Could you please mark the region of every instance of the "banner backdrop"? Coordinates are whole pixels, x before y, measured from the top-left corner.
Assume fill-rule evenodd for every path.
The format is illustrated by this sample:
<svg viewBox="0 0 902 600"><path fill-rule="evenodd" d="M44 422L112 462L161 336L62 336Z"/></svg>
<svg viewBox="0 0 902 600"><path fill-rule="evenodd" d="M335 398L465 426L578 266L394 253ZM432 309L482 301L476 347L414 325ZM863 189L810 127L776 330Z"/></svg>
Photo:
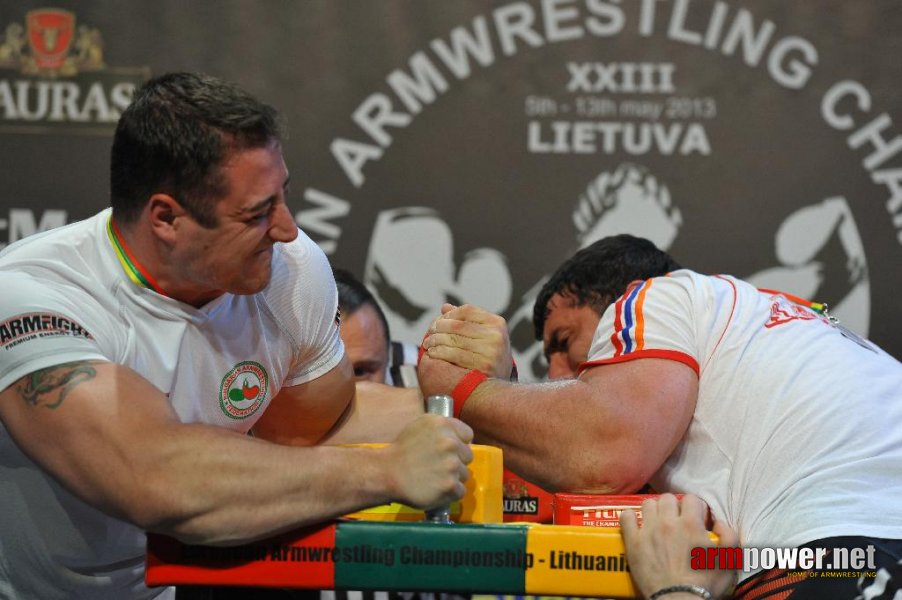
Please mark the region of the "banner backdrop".
<svg viewBox="0 0 902 600"><path fill-rule="evenodd" d="M0 0L0 247L30 234L89 216L108 204L108 157L112 129L134 86L155 73L193 69L233 80L284 112L290 132L284 151L292 176L291 206L299 225L321 245L335 264L355 271L384 303L395 339L418 341L443 301L476 303L506 316L511 326L522 378L540 378L546 370L531 327L532 300L543 279L576 250L607 234L626 232L647 237L694 270L732 274L825 303L843 323L902 357L902 320L898 306L902 260L902 6L895 0L754 0L545 0L525 1L385 0L136 2Z"/></svg>

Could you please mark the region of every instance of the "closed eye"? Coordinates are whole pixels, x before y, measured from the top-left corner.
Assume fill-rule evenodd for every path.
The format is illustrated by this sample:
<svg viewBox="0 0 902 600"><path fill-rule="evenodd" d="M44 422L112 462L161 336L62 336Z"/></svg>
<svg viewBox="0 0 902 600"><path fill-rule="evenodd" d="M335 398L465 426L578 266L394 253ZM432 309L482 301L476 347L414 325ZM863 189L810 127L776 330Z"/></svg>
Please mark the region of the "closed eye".
<svg viewBox="0 0 902 600"><path fill-rule="evenodd" d="M384 366L378 361L359 361L353 364L354 375L357 379L369 377L375 374L380 373L384 370Z"/></svg>
<svg viewBox="0 0 902 600"><path fill-rule="evenodd" d="M569 338L561 335L559 331L554 331L544 351L546 361L550 361L550 355L558 353L567 353L569 346Z"/></svg>

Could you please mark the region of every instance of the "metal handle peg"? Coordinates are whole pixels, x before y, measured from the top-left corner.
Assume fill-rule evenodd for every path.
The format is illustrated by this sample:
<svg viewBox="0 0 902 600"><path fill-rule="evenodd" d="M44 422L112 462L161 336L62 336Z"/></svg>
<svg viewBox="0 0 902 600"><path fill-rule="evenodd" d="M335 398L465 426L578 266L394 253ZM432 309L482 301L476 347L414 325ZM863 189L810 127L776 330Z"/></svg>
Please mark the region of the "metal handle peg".
<svg viewBox="0 0 902 600"><path fill-rule="evenodd" d="M432 395L427 398L426 407L426 412L430 414L435 414L447 417L453 417L453 400L451 396L445 395ZM425 521L440 524L451 524L451 508L449 504L431 509L426 512Z"/></svg>

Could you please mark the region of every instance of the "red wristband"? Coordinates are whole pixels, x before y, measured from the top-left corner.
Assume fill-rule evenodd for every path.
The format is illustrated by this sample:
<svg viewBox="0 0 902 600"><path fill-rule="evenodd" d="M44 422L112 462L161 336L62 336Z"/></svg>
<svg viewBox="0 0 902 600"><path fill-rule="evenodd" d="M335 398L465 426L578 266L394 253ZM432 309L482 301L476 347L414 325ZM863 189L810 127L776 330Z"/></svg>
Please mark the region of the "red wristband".
<svg viewBox="0 0 902 600"><path fill-rule="evenodd" d="M423 356L426 352L426 348L424 346L426 340L429 336L428 331L424 336L418 349L418 353L416 366L418 366Z"/></svg>
<svg viewBox="0 0 902 600"><path fill-rule="evenodd" d="M453 416L459 419L464 404L472 393L488 377L483 372L476 370L471 370L459 380L451 394L453 401Z"/></svg>

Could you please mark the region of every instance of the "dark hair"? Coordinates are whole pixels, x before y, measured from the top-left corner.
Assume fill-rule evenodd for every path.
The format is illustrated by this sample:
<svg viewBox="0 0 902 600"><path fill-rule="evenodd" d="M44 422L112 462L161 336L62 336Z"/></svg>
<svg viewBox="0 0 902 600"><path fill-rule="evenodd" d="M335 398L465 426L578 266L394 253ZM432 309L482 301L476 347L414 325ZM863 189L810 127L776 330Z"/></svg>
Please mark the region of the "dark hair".
<svg viewBox="0 0 902 600"><path fill-rule="evenodd" d="M671 256L660 250L651 241L626 234L604 238L579 251L559 267L542 288L535 302L533 316L536 339L542 340L545 321L548 316L548 302L557 293L572 299L576 306L590 305L600 316L608 305L623 294L630 282L657 276L682 268Z"/></svg>
<svg viewBox="0 0 902 600"><path fill-rule="evenodd" d="M228 192L219 168L231 152L264 146L282 138L280 119L275 109L260 102L235 85L210 76L188 73L170 73L150 80L136 91L131 104L126 108L118 122L111 151L111 203L117 220L122 223L134 222L152 194L162 192L171 195L204 227L216 226L215 203Z"/></svg>
<svg viewBox="0 0 902 600"><path fill-rule="evenodd" d="M386 346L390 341L390 333L387 320L383 311L374 297L362 283L347 270L339 268L332 268L338 292L338 305L343 319L352 315L363 305L371 305L383 326L386 338Z"/></svg>

